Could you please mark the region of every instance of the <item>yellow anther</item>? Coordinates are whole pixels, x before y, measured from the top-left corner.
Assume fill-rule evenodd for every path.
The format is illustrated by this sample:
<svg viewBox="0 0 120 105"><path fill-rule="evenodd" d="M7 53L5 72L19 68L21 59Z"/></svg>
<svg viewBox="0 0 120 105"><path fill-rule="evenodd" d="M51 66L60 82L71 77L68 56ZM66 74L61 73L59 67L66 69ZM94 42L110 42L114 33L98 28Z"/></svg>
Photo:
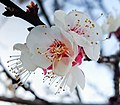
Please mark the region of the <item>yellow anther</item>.
<svg viewBox="0 0 120 105"><path fill-rule="evenodd" d="M92 27L95 27L94 23L93 25L92 23Z"/></svg>
<svg viewBox="0 0 120 105"><path fill-rule="evenodd" d="M88 28L89 26L90 25L86 25L84 26Z"/></svg>
<svg viewBox="0 0 120 105"><path fill-rule="evenodd" d="M89 20L88 21L91 25L92 22Z"/></svg>

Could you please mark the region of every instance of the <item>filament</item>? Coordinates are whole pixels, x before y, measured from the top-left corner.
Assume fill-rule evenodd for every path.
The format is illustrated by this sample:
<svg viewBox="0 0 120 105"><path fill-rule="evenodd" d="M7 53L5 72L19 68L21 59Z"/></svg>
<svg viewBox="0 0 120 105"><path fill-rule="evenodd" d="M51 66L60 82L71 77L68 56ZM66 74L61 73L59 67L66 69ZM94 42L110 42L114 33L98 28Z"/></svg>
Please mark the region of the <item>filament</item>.
<svg viewBox="0 0 120 105"><path fill-rule="evenodd" d="M10 58L15 57L20 57L20 55L14 55L10 56Z"/></svg>
<svg viewBox="0 0 120 105"><path fill-rule="evenodd" d="M12 59L6 62L8 63L15 60L19 60L21 58L15 58L17 59Z"/></svg>
<svg viewBox="0 0 120 105"><path fill-rule="evenodd" d="M101 13L100 16L99 16L93 21L96 21L101 18L102 15L103 17L103 13Z"/></svg>

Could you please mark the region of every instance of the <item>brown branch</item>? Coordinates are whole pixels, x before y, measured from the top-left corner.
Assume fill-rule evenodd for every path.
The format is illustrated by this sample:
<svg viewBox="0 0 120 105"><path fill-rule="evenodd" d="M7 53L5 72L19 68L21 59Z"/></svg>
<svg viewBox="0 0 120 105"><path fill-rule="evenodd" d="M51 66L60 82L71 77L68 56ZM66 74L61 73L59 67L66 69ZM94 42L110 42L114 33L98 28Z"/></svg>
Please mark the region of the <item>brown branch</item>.
<svg viewBox="0 0 120 105"><path fill-rule="evenodd" d="M119 92L119 83L120 73L119 68L120 70L119 65L119 61L117 60L114 65L114 84L115 96L119 96L120 95Z"/></svg>
<svg viewBox="0 0 120 105"><path fill-rule="evenodd" d="M27 12L26 12L19 7L11 1L9 0L0 0L1 3L5 5L7 10L9 10L8 14L10 15L8 16L12 16L13 15L22 19L23 19L28 22L35 26L40 25L44 25L44 23L40 20L38 16L33 16L33 14L31 14Z"/></svg>
<svg viewBox="0 0 120 105"><path fill-rule="evenodd" d="M14 98L0 97L0 99L1 101L12 102L24 104L29 105L74 105L72 104L68 104L66 103L67 104L63 103L46 103L42 101L38 100L30 101L32 100L25 100L18 98L14 97L16 98ZM107 104L84 104L80 103L82 104L73 104L76 105L109 105Z"/></svg>
<svg viewBox="0 0 120 105"><path fill-rule="evenodd" d="M80 96L78 87L76 87L75 90L76 90L76 94L78 98L80 103L81 103L81 97Z"/></svg>
<svg viewBox="0 0 120 105"><path fill-rule="evenodd" d="M50 103L47 103L43 101L39 100L33 100L35 101L27 100L22 100L24 99L14 97L14 98L0 97L1 102L2 101L11 102L24 104L29 105L50 105Z"/></svg>
<svg viewBox="0 0 120 105"><path fill-rule="evenodd" d="M120 95L118 96L114 96L109 99L109 105L120 105Z"/></svg>

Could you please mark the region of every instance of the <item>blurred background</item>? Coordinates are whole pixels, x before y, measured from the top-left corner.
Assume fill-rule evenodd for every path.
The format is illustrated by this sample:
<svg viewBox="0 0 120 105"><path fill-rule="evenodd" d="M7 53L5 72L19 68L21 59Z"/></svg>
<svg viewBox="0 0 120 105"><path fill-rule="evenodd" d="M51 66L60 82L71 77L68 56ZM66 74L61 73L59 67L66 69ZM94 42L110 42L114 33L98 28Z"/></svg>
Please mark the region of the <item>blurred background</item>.
<svg viewBox="0 0 120 105"><path fill-rule="evenodd" d="M10 59L9 56L14 55L19 53L17 51L13 51L13 45L16 43L25 43L26 39L27 36L29 32L27 29L28 27L32 27L33 25L19 18L13 16L11 17L6 17L1 14L5 11L5 7L1 2L0 4L0 100L5 97L10 98L19 98L25 100L34 100L38 99L39 100L43 99L48 101L51 102L61 103L84 104L105 104L112 103L112 101L116 101L114 102L120 101L119 95L120 69L119 70L120 65L119 61L120 57L120 43L114 32L110 39L101 42L101 56L104 58L100 61L102 62L87 61L89 60L83 61L83 62L79 67L82 69L86 77L86 80L85 89L83 90L79 87L76 88L72 94L68 91L67 91L58 95L54 95L55 91L54 87L48 87L48 84L44 84L43 81L42 69L37 69L34 74L31 75L28 79L24 86L20 86L19 88L15 89L13 84L15 83L15 79L11 72L9 70L7 62ZM34 3L38 4L39 10L39 16L42 21L49 26L53 24L54 16L54 11L57 10L63 10L67 13L73 10L76 10L84 12L90 15L92 19L98 23L101 26L107 18L109 14L111 14L116 17L119 15L120 18L120 0L32 0L34 1ZM24 10L26 10L26 6L32 1L29 0L12 0L12 1ZM0 105L23 105L21 104L13 103L0 101ZM104 35L103 36L103 40L110 35L108 34ZM120 105L120 103L118 103L114 105ZM101 13L103 13L102 17ZM120 36L120 31L119 34Z"/></svg>

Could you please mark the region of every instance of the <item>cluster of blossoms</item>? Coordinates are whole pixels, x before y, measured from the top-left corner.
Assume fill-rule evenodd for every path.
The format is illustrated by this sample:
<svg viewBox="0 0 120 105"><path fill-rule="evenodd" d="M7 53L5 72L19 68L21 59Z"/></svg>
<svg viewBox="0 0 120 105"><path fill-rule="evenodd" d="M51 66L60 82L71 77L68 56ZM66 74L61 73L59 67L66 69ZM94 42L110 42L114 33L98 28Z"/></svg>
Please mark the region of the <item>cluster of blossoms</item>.
<svg viewBox="0 0 120 105"><path fill-rule="evenodd" d="M45 25L36 26L36 27L32 29L27 37L26 42L25 44L15 44L13 48L14 50L18 50L21 51L21 54L17 56L13 56L17 58L12 60L13 61L17 60L18 61L11 65L11 69L16 73L16 76L17 80L22 77L22 75L26 73L24 82L30 74L38 68L42 69L44 73L44 76L43 81L45 81L49 79L50 83L48 84L52 85L55 82L57 85L58 89L56 93L58 93L63 90L64 92L66 86L69 87L71 92L73 91L77 84L83 89L85 85L85 78L84 74L82 70L80 70L78 66L82 63L83 56L87 56L92 60L98 61L100 53L100 47L99 42L101 39L102 31L101 33L101 28L94 22L91 19L88 15L82 12L77 11L73 11L67 14L63 11L59 10L55 12L54 17L55 26L50 27L46 27Z"/></svg>

